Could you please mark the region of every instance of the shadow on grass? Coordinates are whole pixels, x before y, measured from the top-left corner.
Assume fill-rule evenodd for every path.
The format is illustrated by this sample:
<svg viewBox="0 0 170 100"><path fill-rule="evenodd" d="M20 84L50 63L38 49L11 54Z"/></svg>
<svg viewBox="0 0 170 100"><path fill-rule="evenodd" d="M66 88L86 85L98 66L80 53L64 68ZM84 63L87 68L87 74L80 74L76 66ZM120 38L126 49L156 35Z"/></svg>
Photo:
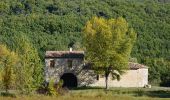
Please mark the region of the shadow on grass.
<svg viewBox="0 0 170 100"><path fill-rule="evenodd" d="M12 93L6 92L2 92L1 91L0 96L7 97L17 98L16 97L16 95Z"/></svg>
<svg viewBox="0 0 170 100"><path fill-rule="evenodd" d="M146 95L150 97L154 97L165 98L170 98L170 91L166 91L161 90L157 91L148 91L148 93Z"/></svg>
<svg viewBox="0 0 170 100"><path fill-rule="evenodd" d="M79 87L73 88L69 88L69 90L90 90L101 89L105 89L101 87L89 87L83 86L85 87Z"/></svg>
<svg viewBox="0 0 170 100"><path fill-rule="evenodd" d="M134 89L135 88L130 89L122 88L110 89L106 91L105 90L104 88L100 87L79 87L75 88L71 88L68 90L94 90L98 91L99 89L104 91L105 93L109 93L109 92L113 94L119 94L121 95L126 94L131 95L136 97L145 96L150 97L165 98L170 98L170 90L152 90L143 88L139 89L138 88Z"/></svg>
<svg viewBox="0 0 170 100"><path fill-rule="evenodd" d="M141 90L134 92L134 96L138 96L136 97L141 96L146 96L151 97L164 98L170 98L170 91L159 90L151 91L144 91Z"/></svg>

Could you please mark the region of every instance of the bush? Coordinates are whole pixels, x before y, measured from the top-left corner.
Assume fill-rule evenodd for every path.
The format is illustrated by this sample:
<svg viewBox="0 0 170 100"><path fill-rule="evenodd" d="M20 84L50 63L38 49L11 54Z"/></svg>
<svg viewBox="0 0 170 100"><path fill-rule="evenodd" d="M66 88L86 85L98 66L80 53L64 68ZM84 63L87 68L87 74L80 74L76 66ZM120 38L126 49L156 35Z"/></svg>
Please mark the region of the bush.
<svg viewBox="0 0 170 100"><path fill-rule="evenodd" d="M0 92L0 96L7 97L17 98L16 97L16 95L8 92L2 92L1 94Z"/></svg>
<svg viewBox="0 0 170 100"><path fill-rule="evenodd" d="M48 83L43 84L37 91L39 94L43 94L53 96L63 95L68 92L68 89L66 88L62 88L63 82L62 80L60 81L56 84L55 83L53 80L49 80L51 81Z"/></svg>
<svg viewBox="0 0 170 100"><path fill-rule="evenodd" d="M162 74L161 78L162 82L159 84L162 86L170 87L170 73L169 72L165 72L167 73Z"/></svg>
<svg viewBox="0 0 170 100"><path fill-rule="evenodd" d="M136 92L136 96L143 96L144 95L144 91L140 89L139 88Z"/></svg>

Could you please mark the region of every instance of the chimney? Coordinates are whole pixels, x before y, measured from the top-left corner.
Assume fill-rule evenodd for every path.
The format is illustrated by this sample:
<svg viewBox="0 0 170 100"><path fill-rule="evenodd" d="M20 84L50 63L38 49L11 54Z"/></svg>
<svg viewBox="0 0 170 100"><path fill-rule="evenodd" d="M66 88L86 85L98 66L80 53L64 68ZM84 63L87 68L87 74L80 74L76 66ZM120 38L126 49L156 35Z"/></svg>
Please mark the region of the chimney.
<svg viewBox="0 0 170 100"><path fill-rule="evenodd" d="M68 44L68 48L71 50L68 51L72 52L73 51L73 47L74 43L73 41Z"/></svg>
<svg viewBox="0 0 170 100"><path fill-rule="evenodd" d="M72 47L70 47L70 52L72 52Z"/></svg>

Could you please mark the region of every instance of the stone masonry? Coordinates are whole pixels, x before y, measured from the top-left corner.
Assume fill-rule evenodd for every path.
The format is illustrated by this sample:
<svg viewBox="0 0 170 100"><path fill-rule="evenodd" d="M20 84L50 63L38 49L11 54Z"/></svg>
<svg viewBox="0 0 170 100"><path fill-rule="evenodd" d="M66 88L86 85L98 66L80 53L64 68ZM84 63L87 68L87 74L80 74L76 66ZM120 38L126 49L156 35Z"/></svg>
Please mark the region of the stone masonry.
<svg viewBox="0 0 170 100"><path fill-rule="evenodd" d="M101 75L99 75L99 78L94 72L94 71L87 68L86 67L88 66L84 66L84 52L82 51L47 51L45 57L45 79L47 82L51 79L53 79L57 82L56 83L60 80L62 76L68 73L71 73L77 80L75 81L78 87L83 86L97 86L104 87L105 85L105 78ZM143 87L148 84L148 67L145 66L140 64L136 63L129 62L129 68L123 76L121 76L121 81L113 80L110 77L108 83L109 87ZM69 79L69 77L65 77L68 79L63 80L66 82L70 80L71 81L74 81ZM70 78L72 78L71 76Z"/></svg>

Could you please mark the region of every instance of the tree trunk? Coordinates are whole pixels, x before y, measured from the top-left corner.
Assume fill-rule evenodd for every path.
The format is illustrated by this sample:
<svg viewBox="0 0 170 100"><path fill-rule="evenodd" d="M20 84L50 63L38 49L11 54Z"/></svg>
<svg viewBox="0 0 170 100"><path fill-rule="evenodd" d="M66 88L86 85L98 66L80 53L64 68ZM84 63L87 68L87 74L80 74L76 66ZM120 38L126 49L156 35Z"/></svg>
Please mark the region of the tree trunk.
<svg viewBox="0 0 170 100"><path fill-rule="evenodd" d="M105 87L107 91L108 87L108 77L104 77L106 78L105 81L106 87Z"/></svg>
<svg viewBox="0 0 170 100"><path fill-rule="evenodd" d="M106 85L105 89L108 90L108 79L109 73L107 72L105 72L105 85Z"/></svg>
<svg viewBox="0 0 170 100"><path fill-rule="evenodd" d="M5 90L7 94L8 92L8 88L6 86Z"/></svg>

